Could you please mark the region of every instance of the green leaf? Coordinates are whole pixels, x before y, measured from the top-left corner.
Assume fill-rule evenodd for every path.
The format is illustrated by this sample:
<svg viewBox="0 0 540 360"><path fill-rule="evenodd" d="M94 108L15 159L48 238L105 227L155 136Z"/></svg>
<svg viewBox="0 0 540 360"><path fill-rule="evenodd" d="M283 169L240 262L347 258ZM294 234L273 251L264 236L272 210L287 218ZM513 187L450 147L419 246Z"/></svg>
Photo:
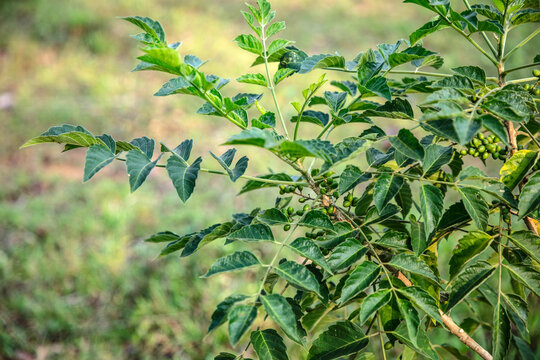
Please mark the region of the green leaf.
<svg viewBox="0 0 540 360"><path fill-rule="evenodd" d="M366 95L368 96L372 95L376 95L386 99L390 101L391 99L391 91L386 79L381 76L375 76L367 81L364 85L359 84L358 87L362 94L362 98Z"/></svg>
<svg viewBox="0 0 540 360"><path fill-rule="evenodd" d="M21 146L21 148L43 143L51 143L53 142L84 147L89 147L92 145L106 145L101 139L95 137L87 130L81 126L65 124L64 125L52 127L50 128L39 136L31 139Z"/></svg>
<svg viewBox="0 0 540 360"><path fill-rule="evenodd" d="M183 94L190 95L199 96L198 90L188 82L185 78L181 77L177 77L170 80L161 87L153 96L167 96L177 94Z"/></svg>
<svg viewBox="0 0 540 360"><path fill-rule="evenodd" d="M511 158L507 160L500 170L500 181L504 183L512 191L523 179L528 172L534 165L538 157L539 152L530 150L519 150L514 153Z"/></svg>
<svg viewBox="0 0 540 360"><path fill-rule="evenodd" d="M333 324L314 341L309 351L308 360L328 360L340 358L347 355L354 354L366 347L369 341L359 326L349 321L344 321Z"/></svg>
<svg viewBox="0 0 540 360"><path fill-rule="evenodd" d="M348 238L337 246L335 248L328 258L328 263L330 267L333 271L337 271L345 268L351 265L362 257L366 253L368 249L362 245L361 241L355 238Z"/></svg>
<svg viewBox="0 0 540 360"><path fill-rule="evenodd" d="M311 291L315 293L322 298L320 290L319 284L314 274L308 270L305 266L299 264L293 261L285 261L274 268L275 272L284 279L292 285L304 290Z"/></svg>
<svg viewBox="0 0 540 360"><path fill-rule="evenodd" d="M154 151L155 145L155 141L145 136L142 137L133 139L133 140L129 143L133 145L143 153L150 159L152 158Z"/></svg>
<svg viewBox="0 0 540 360"><path fill-rule="evenodd" d="M229 332L229 339L232 346L236 345L244 334L248 331L251 326L257 315L257 308L253 305L236 305L229 311L228 316L229 324L228 328Z"/></svg>
<svg viewBox="0 0 540 360"><path fill-rule="evenodd" d="M283 296L279 294L270 294L265 296L261 296L260 299L268 315L279 325L282 330L289 338L302 345L302 337L298 332L296 318L291 306Z"/></svg>
<svg viewBox="0 0 540 360"><path fill-rule="evenodd" d="M424 148L412 133L407 129L401 129L397 136L393 136L388 139L391 144L396 150L400 152L407 157L420 161L424 158Z"/></svg>
<svg viewBox="0 0 540 360"><path fill-rule="evenodd" d="M370 178L370 174L365 174L357 167L353 165L347 165L340 176L338 190L341 195L352 189L357 185L362 182L367 180Z"/></svg>
<svg viewBox="0 0 540 360"><path fill-rule="evenodd" d="M309 72L315 69L328 67L335 68L345 68L345 57L338 55L324 54L320 54L309 57L303 60L299 71L300 74L304 74Z"/></svg>
<svg viewBox="0 0 540 360"><path fill-rule="evenodd" d="M318 125L319 126L323 127L327 125L329 121L329 115L326 113L318 111L308 110L306 110L302 113L301 122L306 122ZM291 118L291 122L297 122L299 118L299 114Z"/></svg>
<svg viewBox="0 0 540 360"><path fill-rule="evenodd" d="M517 12L517 15L512 18L512 24L515 26L526 23L540 23L540 9L524 9Z"/></svg>
<svg viewBox="0 0 540 360"><path fill-rule="evenodd" d="M468 116L467 117L463 116L456 116L453 122L454 130L458 137L460 144L465 145L472 139L481 128L482 122L480 119Z"/></svg>
<svg viewBox="0 0 540 360"><path fill-rule="evenodd" d="M436 300L424 290L422 288L415 286L411 286L409 287L405 287L398 290L400 294L407 298L416 308L420 309L430 316L433 319L437 321L443 326L443 323Z"/></svg>
<svg viewBox="0 0 540 360"><path fill-rule="evenodd" d="M489 211L489 207L487 203L481 195L479 191L472 188L468 188L458 187L457 189L463 201L463 203L467 211L479 229L485 230L488 224Z"/></svg>
<svg viewBox="0 0 540 360"><path fill-rule="evenodd" d="M244 174L247 168L249 159L245 156L244 156L238 160L234 168L235 169L231 169L231 165L235 154L237 149L229 149L222 155L218 157L210 151L210 153L227 172L231 181L235 182L238 178Z"/></svg>
<svg viewBox="0 0 540 360"><path fill-rule="evenodd" d="M262 86L266 87L267 85L267 81L265 76L259 73L255 73L257 74L247 74L243 75L236 79L238 82L242 83L253 84Z"/></svg>
<svg viewBox="0 0 540 360"><path fill-rule="evenodd" d="M168 231L162 231L164 232L159 232L155 234L144 240L146 242L147 242L155 243L177 241L176 240L180 239L180 236L172 232Z"/></svg>
<svg viewBox="0 0 540 360"><path fill-rule="evenodd" d="M276 187L279 185L273 183L265 182L254 180L250 180L246 182L246 183L239 193L242 194L247 192L264 188L272 187ZM293 181L289 175L282 173L276 173L274 174L270 174L259 176L257 178L266 179L284 181Z"/></svg>
<svg viewBox="0 0 540 360"><path fill-rule="evenodd" d="M536 296L540 296L540 273L531 267L526 265L504 265L510 272L512 276L532 291Z"/></svg>
<svg viewBox="0 0 540 360"><path fill-rule="evenodd" d="M508 146L509 145L508 134L506 129L499 119L490 114L485 114L480 117L482 121L483 126L489 130L494 134L499 137L504 144Z"/></svg>
<svg viewBox="0 0 540 360"><path fill-rule="evenodd" d="M243 34L238 36L234 39L234 40L240 48L249 52L254 53L258 55L262 55L263 49L263 47L260 41L254 36L250 34L246 35L247 34Z"/></svg>
<svg viewBox="0 0 540 360"><path fill-rule="evenodd" d="M436 19L429 22L425 24L410 35L409 38L411 46L415 44L423 38L437 31L445 28L449 26L440 18L436 18Z"/></svg>
<svg viewBox="0 0 540 360"><path fill-rule="evenodd" d="M286 28L285 22L283 21L278 21L280 22L275 22L270 25L266 30L266 37L269 38Z"/></svg>
<svg viewBox="0 0 540 360"><path fill-rule="evenodd" d="M275 73L273 78L274 86L275 86L296 72L295 70L286 68L281 68Z"/></svg>
<svg viewBox="0 0 540 360"><path fill-rule="evenodd" d="M276 208L271 208L266 210L262 213L258 215L257 216L257 220L268 225L287 224L291 223L290 222L286 215L280 210Z"/></svg>
<svg viewBox="0 0 540 360"><path fill-rule="evenodd" d="M533 232L524 230L515 232L510 235L504 235L508 238L518 247L535 261L540 263L540 237L536 235Z"/></svg>
<svg viewBox="0 0 540 360"><path fill-rule="evenodd" d="M270 56L275 53L279 51L289 45L293 43L293 42L288 40L282 39L277 39L272 41L268 47L267 52L267 56Z"/></svg>
<svg viewBox="0 0 540 360"><path fill-rule="evenodd" d="M268 131L256 128L252 128L250 129L244 130L238 134L231 136L224 145L251 145L266 148L272 148L279 144L281 139L276 133L272 131Z"/></svg>
<svg viewBox="0 0 540 360"><path fill-rule="evenodd" d="M519 196L519 217L522 218L532 212L539 208L540 204L540 172L538 172L530 177L524 187L523 187Z"/></svg>
<svg viewBox="0 0 540 360"><path fill-rule="evenodd" d="M389 264L394 267L400 270L409 272L416 275L420 276L430 281L434 284L438 285L438 278L427 264L420 258L412 254L404 253L400 253L392 258Z"/></svg>
<svg viewBox="0 0 540 360"><path fill-rule="evenodd" d="M370 261L364 261L353 270L350 275L347 279L341 293L340 305L342 305L357 295L372 283L378 276L380 272L379 266L374 263Z"/></svg>
<svg viewBox="0 0 540 360"><path fill-rule="evenodd" d="M327 230L334 231L334 227L331 220L330 220L329 216L320 210L314 209L315 210L310 210L298 224L304 226L321 229Z"/></svg>
<svg viewBox="0 0 540 360"><path fill-rule="evenodd" d="M151 161L145 154L140 151L136 150L130 150L126 155L126 163L129 179L130 189L132 193L139 187L143 184L147 177L160 159L162 155L162 153L155 161Z"/></svg>
<svg viewBox="0 0 540 360"><path fill-rule="evenodd" d="M521 355L520 359L525 360L535 360L536 357L529 345L526 341L516 336L512 337L518 350L520 357Z"/></svg>
<svg viewBox="0 0 540 360"><path fill-rule="evenodd" d="M503 306L499 302L498 305L494 310L493 319L492 347L492 354L494 360L501 360L506 359L506 354L508 350L510 344L511 334L511 328L510 321L506 312Z"/></svg>
<svg viewBox="0 0 540 360"><path fill-rule="evenodd" d="M155 40L160 43L165 44L165 36L164 31L160 23L152 19L147 17L134 16L132 17L126 17L120 18L127 21L135 25L143 30Z"/></svg>
<svg viewBox="0 0 540 360"><path fill-rule="evenodd" d="M291 248L304 257L310 259L314 263L318 265L326 271L332 275L334 275L330 267L321 251L314 241L308 238L304 237L299 237L293 241L290 245Z"/></svg>
<svg viewBox="0 0 540 360"><path fill-rule="evenodd" d="M417 311L415 310L410 301L397 297L397 302L398 308L405 322L409 339L416 347L417 344L418 328L420 323Z"/></svg>
<svg viewBox="0 0 540 360"><path fill-rule="evenodd" d="M360 324L365 323L370 316L377 311L383 306L387 304L390 300L392 296L392 293L390 289L383 289L378 291L367 296L362 302L359 314L359 320Z"/></svg>
<svg viewBox="0 0 540 360"><path fill-rule="evenodd" d="M313 157L322 159L328 162L332 162L332 156L336 155L336 151L332 144L329 141L317 139L313 139L309 140L286 140L281 143L279 149L281 153L294 158Z"/></svg>
<svg viewBox="0 0 540 360"><path fill-rule="evenodd" d="M490 264L484 261L477 261L460 272L458 276L453 281L452 291L450 292L446 312L449 312L453 307L459 303L468 295L477 288L491 276L496 269Z"/></svg>
<svg viewBox="0 0 540 360"><path fill-rule="evenodd" d="M393 173L388 174L386 173L379 177L375 184L374 191L374 202L379 212L395 197L403 185L404 181L403 177L401 177Z"/></svg>
<svg viewBox="0 0 540 360"><path fill-rule="evenodd" d="M432 85L432 87L437 88L449 88L467 90L473 90L474 87L471 80L467 77L459 75L453 75L453 76L445 78L439 81Z"/></svg>
<svg viewBox="0 0 540 360"><path fill-rule="evenodd" d="M483 85L486 81L486 76L484 71L482 68L475 66L461 66L463 67L452 68L452 72L453 71L458 74L466 77L470 79L471 80Z"/></svg>
<svg viewBox="0 0 540 360"><path fill-rule="evenodd" d="M114 153L105 145L97 144L99 145L92 145L87 149L84 171L84 176L83 181L85 182L89 180L98 172L113 161L116 157Z"/></svg>
<svg viewBox="0 0 540 360"><path fill-rule="evenodd" d="M239 295L235 294L227 297L221 302L217 306L214 312L211 317L211 323L209 327L208 332L209 332L223 324L227 319L229 311L233 305L237 302L243 301L249 297L243 295Z"/></svg>
<svg viewBox="0 0 540 360"><path fill-rule="evenodd" d="M428 184L422 183L420 187L420 206L422 214L423 219L425 224L425 229L426 233L429 238L436 228L442 216L444 194L443 196L442 192L438 188L432 185Z"/></svg>
<svg viewBox="0 0 540 360"><path fill-rule="evenodd" d="M274 241L273 233L268 225L262 224L254 224L245 226L227 236L227 240L232 241Z"/></svg>
<svg viewBox="0 0 540 360"><path fill-rule="evenodd" d="M485 233L480 231L471 231L459 240L457 247L453 251L449 262L450 268L450 279L454 278L470 260L474 258L486 249L489 245L491 243L492 237Z"/></svg>
<svg viewBox="0 0 540 360"><path fill-rule="evenodd" d="M261 331L259 330L252 332L250 336L253 347L257 355L260 360L288 360L287 349L280 335L274 329L266 329ZM235 355L233 359L237 359Z"/></svg>
<svg viewBox="0 0 540 360"><path fill-rule="evenodd" d="M444 165L448 164L452 158L453 154L453 149L450 147L443 147L436 144L431 144L425 148L425 153L422 165L424 173L424 176L428 177L436 172Z"/></svg>
<svg viewBox="0 0 540 360"><path fill-rule="evenodd" d="M402 250L408 250L407 243L409 237L408 234L396 231L391 230L384 233L382 237L373 241L372 243L378 246L381 246L386 248L390 248Z"/></svg>
<svg viewBox="0 0 540 360"><path fill-rule="evenodd" d="M253 266L261 264L255 255L248 251L238 251L232 254L222 257L216 260L211 266L207 273L202 277L208 277L212 275L224 272L234 271L235 270Z"/></svg>
<svg viewBox="0 0 540 360"><path fill-rule="evenodd" d="M186 166L185 161L177 156L170 156L167 162L166 168L179 197L184 203L191 195L195 187L202 158L198 157L190 166Z"/></svg>

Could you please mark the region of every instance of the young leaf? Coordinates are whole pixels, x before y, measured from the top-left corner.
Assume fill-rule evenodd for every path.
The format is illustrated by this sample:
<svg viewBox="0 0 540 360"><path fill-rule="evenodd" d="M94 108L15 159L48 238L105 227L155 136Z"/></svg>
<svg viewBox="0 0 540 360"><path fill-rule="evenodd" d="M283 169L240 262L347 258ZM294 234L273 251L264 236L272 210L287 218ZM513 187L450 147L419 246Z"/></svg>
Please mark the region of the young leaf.
<svg viewBox="0 0 540 360"><path fill-rule="evenodd" d="M374 313L389 302L392 296L392 293L390 289L382 289L367 296L363 301L360 309L359 316L359 322L362 324Z"/></svg>
<svg viewBox="0 0 540 360"><path fill-rule="evenodd" d="M460 302L468 295L477 288L491 276L496 269L490 264L484 261L480 261L471 265L460 272L458 276L454 279L452 289L450 293L448 303L446 308L446 312L450 311L452 308Z"/></svg>
<svg viewBox="0 0 540 360"><path fill-rule="evenodd" d="M243 83L258 85L265 87L267 86L267 81L264 75L260 74L261 73L257 73L255 74L247 74L243 75L236 79L238 82Z"/></svg>
<svg viewBox="0 0 540 360"><path fill-rule="evenodd" d="M235 182L238 178L244 174L247 168L249 159L245 156L244 156L238 160L234 168L235 169L231 169L231 165L235 154L237 149L230 149L219 157L211 152L210 153L227 172L231 181Z"/></svg>
<svg viewBox="0 0 540 360"><path fill-rule="evenodd" d="M392 258L389 264L393 267L403 271L406 271L425 278L430 281L434 284L438 284L438 278L427 264L418 257L414 255L405 253L400 253Z"/></svg>
<svg viewBox="0 0 540 360"><path fill-rule="evenodd" d="M133 192L142 185L163 154L160 155L155 161L151 161L145 154L140 151L136 150L130 150L126 155L126 165L128 173L129 179L130 188L131 192Z"/></svg>
<svg viewBox="0 0 540 360"><path fill-rule="evenodd" d="M213 263L208 271L203 277L206 277L223 272L227 272L253 266L261 264L255 255L248 251L238 251L232 254L222 257L218 259Z"/></svg>
<svg viewBox="0 0 540 360"><path fill-rule="evenodd" d="M316 245L314 241L305 237L301 237L294 240L290 245L291 248L304 257L309 259L329 273L333 275L332 271L318 246Z"/></svg>
<svg viewBox="0 0 540 360"><path fill-rule="evenodd" d="M344 241L337 246L335 248L328 258L328 263L330 267L333 271L337 271L347 267L360 259L366 253L368 249L362 245L361 241L355 238L349 238Z"/></svg>
<svg viewBox="0 0 540 360"><path fill-rule="evenodd" d="M200 164L203 158L199 157L190 165L186 167L185 161L177 156L170 156L167 162L166 168L180 199L184 202L186 202L192 194L196 184L196 180L200 169Z"/></svg>
<svg viewBox="0 0 540 360"><path fill-rule="evenodd" d="M479 191L472 188L468 188L458 187L457 189L463 201L464 206L471 217L474 221L477 227L482 230L485 230L488 224L489 210L489 206L481 195Z"/></svg>
<svg viewBox="0 0 540 360"><path fill-rule="evenodd" d="M539 152L530 150L519 150L509 159L505 163L500 170L500 181L504 183L512 191L523 179L528 172L534 165L538 157Z"/></svg>
<svg viewBox="0 0 540 360"><path fill-rule="evenodd" d="M357 266L350 275L347 279L343 288L341 296L340 303L342 305L357 295L372 283L378 276L380 272L379 266L374 263L370 261L365 261Z"/></svg>
<svg viewBox="0 0 540 360"><path fill-rule="evenodd" d="M250 34L246 35L247 34L244 34L237 36L234 40L240 48L249 52L254 53L258 55L262 55L263 47L260 41L254 36Z"/></svg>
<svg viewBox="0 0 540 360"><path fill-rule="evenodd" d="M229 340L232 346L236 345L243 335L248 331L251 326L257 315L257 308L253 305L236 305L229 311L228 316L229 324L228 328L229 332Z"/></svg>
<svg viewBox="0 0 540 360"><path fill-rule="evenodd" d="M286 28L285 22L281 21L277 22L275 22L270 25L266 30L266 37L269 38Z"/></svg>
<svg viewBox="0 0 540 360"><path fill-rule="evenodd" d="M402 186L404 182L404 178L392 173L388 174L384 173L386 174L381 175L378 180L375 184L374 191L374 202L376 206L378 211L381 212L384 208L397 194Z"/></svg>
<svg viewBox="0 0 540 360"><path fill-rule="evenodd" d="M251 342L257 355L260 360L288 360L287 349L280 335L274 329L266 329L261 331L259 330L252 332L250 336ZM237 358L235 355L232 360Z"/></svg>
<svg viewBox="0 0 540 360"><path fill-rule="evenodd" d="M443 201L444 197L442 193L439 189L432 185L422 183L420 187L420 206L422 214L423 219L425 224L425 230L427 235L430 236L434 231L437 227L442 215L443 205Z"/></svg>
<svg viewBox="0 0 540 360"><path fill-rule="evenodd" d="M314 274L308 270L305 266L299 264L293 261L285 261L274 268L275 272L281 277L291 284L299 288L304 290L311 291L322 297L320 291L319 284Z"/></svg>
<svg viewBox="0 0 540 360"><path fill-rule="evenodd" d="M450 268L450 279L454 278L468 262L487 248L491 242L492 237L485 233L480 231L471 231L459 240L457 247L453 250L451 258L449 262Z"/></svg>
<svg viewBox="0 0 540 360"><path fill-rule="evenodd" d="M540 172L538 172L530 177L525 185L522 189L519 198L519 217L522 218L540 207Z"/></svg>
<svg viewBox="0 0 540 360"><path fill-rule="evenodd" d="M283 296L279 294L270 294L265 296L261 296L260 299L268 315L279 325L282 330L289 338L302 345L302 337L298 332L296 318L291 306Z"/></svg>
<svg viewBox="0 0 540 360"><path fill-rule="evenodd" d="M89 180L98 172L113 161L116 157L115 155L107 146L99 144L89 146L86 154L86 158L84 170L84 176L83 181L85 182Z"/></svg>
<svg viewBox="0 0 540 360"><path fill-rule="evenodd" d="M389 137L389 141L393 147L407 157L420 161L424 158L424 148L412 133L407 129L401 129L397 136Z"/></svg>
<svg viewBox="0 0 540 360"><path fill-rule="evenodd" d="M217 306L214 312L211 317L211 323L209 327L208 332L209 332L223 324L227 319L229 311L233 305L237 302L243 301L249 297L243 295L239 295L235 294L227 297L221 302Z"/></svg>
<svg viewBox="0 0 540 360"><path fill-rule="evenodd" d="M269 226L264 224L254 224L252 225L245 226L227 236L227 241L274 241L274 237L272 232Z"/></svg>
<svg viewBox="0 0 540 360"><path fill-rule="evenodd" d="M367 346L368 340L361 328L357 325L349 321L344 321L333 324L316 339L309 351L308 360L329 360L341 358L346 355L355 354Z"/></svg>

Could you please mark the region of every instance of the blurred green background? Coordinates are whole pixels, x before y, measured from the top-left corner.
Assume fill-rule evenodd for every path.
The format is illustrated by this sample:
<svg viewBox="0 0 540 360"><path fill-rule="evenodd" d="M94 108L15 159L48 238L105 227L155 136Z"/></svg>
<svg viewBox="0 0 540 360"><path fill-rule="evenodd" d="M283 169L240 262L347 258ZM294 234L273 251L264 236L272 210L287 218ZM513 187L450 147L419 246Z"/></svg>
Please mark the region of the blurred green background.
<svg viewBox="0 0 540 360"><path fill-rule="evenodd" d="M2 135L0 153L0 359L206 359L229 346L223 328L205 338L210 315L218 302L234 291L249 293L255 291L242 283L245 275L225 275L204 280L198 278L223 251L218 244L208 248L212 256L199 254L182 260L175 256L156 260L160 248L143 242L144 237L165 229L185 234L228 218L231 213L248 210L247 202L258 201L263 207L272 204L274 192L235 197L242 184L201 173L195 194L185 206L180 202L163 172L156 170L136 194L130 195L123 163L109 166L87 184L81 186L84 152L77 150L61 155L59 146L50 145L17 150L23 142L52 126L64 123L81 124L94 133L108 133L125 140L144 135L175 145L187 138L195 138L195 152L204 156L207 168L217 165L210 160L207 151L222 152L218 145L237 129L214 118L193 115L200 103L191 98L173 97L158 98L151 96L168 78L162 74L129 72L136 65L137 44L127 36L137 30L114 17L128 15L149 16L162 22L170 41L184 41L180 51L211 60L204 70L234 79L247 71L253 57L235 47L232 38L248 29L239 13L244 1L228 0L117 0L0 0L0 128ZM298 46L311 54L338 51L348 58L381 42L392 42L405 37L432 16L421 8L396 1L356 0L273 0L273 5L288 27L283 36L296 41ZM470 46L448 31L428 39L424 45L445 55L447 69L457 64L482 64ZM278 93L284 104L299 97L299 92L315 75L284 82ZM248 174L264 173L273 163L263 158L251 158ZM517 64L532 58L534 42L513 59ZM235 82L227 88L230 94L241 89ZM268 108L272 107L267 98L262 103ZM523 37L516 31L514 40ZM396 129L402 125L387 124Z"/></svg>

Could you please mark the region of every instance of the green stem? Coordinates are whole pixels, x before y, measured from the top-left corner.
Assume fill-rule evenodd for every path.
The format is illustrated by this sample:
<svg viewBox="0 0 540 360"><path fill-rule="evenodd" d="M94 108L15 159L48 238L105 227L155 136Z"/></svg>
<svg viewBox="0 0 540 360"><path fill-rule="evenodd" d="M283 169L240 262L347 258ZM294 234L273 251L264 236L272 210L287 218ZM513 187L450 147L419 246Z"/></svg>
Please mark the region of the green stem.
<svg viewBox="0 0 540 360"><path fill-rule="evenodd" d="M512 49L509 51L507 53L503 58L503 60L505 60L509 58L514 52L526 44L537 35L540 33L540 28L537 28L537 29L522 41Z"/></svg>
<svg viewBox="0 0 540 360"><path fill-rule="evenodd" d="M505 71L506 74L511 72L527 68L536 66L540 66L540 62L535 62L537 63L532 63L525 65L513 68L506 70Z"/></svg>
<svg viewBox="0 0 540 360"><path fill-rule="evenodd" d="M385 360L387 359L385 350L383 337L382 334L383 329L379 311L377 311L377 315L376 313L377 318L379 333L379 337L382 355L383 355L383 359Z"/></svg>
<svg viewBox="0 0 540 360"><path fill-rule="evenodd" d="M494 57L495 56L497 55L497 52L495 48L487 36L485 32L482 31L481 34L484 39L486 43L490 49ZM463 0L464 3L468 10L472 10L472 9L468 0Z"/></svg>
<svg viewBox="0 0 540 360"><path fill-rule="evenodd" d="M289 138L289 134L278 102L272 77L270 75L267 50L266 41L267 39L265 33L265 24L261 24L261 37L263 48L263 56L265 67L268 84L269 89L270 89L277 112L285 134L286 138Z"/></svg>

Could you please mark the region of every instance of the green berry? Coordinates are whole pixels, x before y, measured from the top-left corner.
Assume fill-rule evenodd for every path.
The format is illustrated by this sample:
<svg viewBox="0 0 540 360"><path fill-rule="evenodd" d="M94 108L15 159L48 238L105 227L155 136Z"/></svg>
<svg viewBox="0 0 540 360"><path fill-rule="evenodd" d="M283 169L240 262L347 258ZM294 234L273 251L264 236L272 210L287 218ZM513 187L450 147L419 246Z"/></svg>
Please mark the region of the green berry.
<svg viewBox="0 0 540 360"><path fill-rule="evenodd" d="M315 176L319 173L319 169L312 169L311 172L311 176Z"/></svg>
<svg viewBox="0 0 540 360"><path fill-rule="evenodd" d="M393 344L389 341L384 344L384 348L387 350L389 350L393 348Z"/></svg>
<svg viewBox="0 0 540 360"><path fill-rule="evenodd" d="M460 151L460 154L463 156L467 155L467 150L464 149Z"/></svg>
<svg viewBox="0 0 540 360"><path fill-rule="evenodd" d="M331 177L334 173L335 172L329 171L327 172L323 175L326 179L327 178Z"/></svg>
<svg viewBox="0 0 540 360"><path fill-rule="evenodd" d="M353 196L352 192L349 192L345 198L347 201L351 201L353 200Z"/></svg>
<svg viewBox="0 0 540 360"><path fill-rule="evenodd" d="M527 91L531 89L531 86L528 84L526 84L523 86L524 90L528 90Z"/></svg>
<svg viewBox="0 0 540 360"><path fill-rule="evenodd" d="M300 198L297 200L301 203L305 203L307 200L307 198L302 198L304 197Z"/></svg>
<svg viewBox="0 0 540 360"><path fill-rule="evenodd" d="M533 92L533 94L537 96L540 95L540 89L535 89Z"/></svg>
<svg viewBox="0 0 540 360"><path fill-rule="evenodd" d="M322 231L320 231L316 234L318 238L319 237L326 235L325 234L325 232L321 230Z"/></svg>
<svg viewBox="0 0 540 360"><path fill-rule="evenodd" d="M483 145L485 145L489 144L489 140L487 139L483 139L482 142Z"/></svg>
<svg viewBox="0 0 540 360"><path fill-rule="evenodd" d="M303 210L297 210L296 213L296 215L301 216L305 213L304 212Z"/></svg>
<svg viewBox="0 0 540 360"><path fill-rule="evenodd" d="M476 151L473 156L475 157L479 157L480 153L477 151Z"/></svg>
<svg viewBox="0 0 540 360"><path fill-rule="evenodd" d="M334 179L330 178L327 179L327 184L330 185L331 185L335 182Z"/></svg>
<svg viewBox="0 0 540 360"><path fill-rule="evenodd" d="M292 215L294 212L295 211L293 207L288 207L287 212L289 215Z"/></svg>
<svg viewBox="0 0 540 360"><path fill-rule="evenodd" d="M479 139L475 138L472 140L473 142L474 147L479 147L481 145L481 141Z"/></svg>
<svg viewBox="0 0 540 360"><path fill-rule="evenodd" d="M335 207L333 206L329 206L327 212L328 210L328 214L330 215L333 215L335 212Z"/></svg>
<svg viewBox="0 0 540 360"><path fill-rule="evenodd" d="M488 152L484 152L482 155L482 159L486 160L489 156L489 153Z"/></svg>
<svg viewBox="0 0 540 360"><path fill-rule="evenodd" d="M540 77L540 70L538 69L534 69L533 72L533 76L538 77Z"/></svg>
<svg viewBox="0 0 540 360"><path fill-rule="evenodd" d="M474 155L475 151L476 152L474 148L470 148L468 152L470 156L471 155Z"/></svg>
<svg viewBox="0 0 540 360"><path fill-rule="evenodd" d="M344 201L343 206L346 207L350 207L351 206L351 202L349 201Z"/></svg>
<svg viewBox="0 0 540 360"><path fill-rule="evenodd" d="M498 136L494 136L494 141L493 139L494 143L497 143L501 141L501 140Z"/></svg>
<svg viewBox="0 0 540 360"><path fill-rule="evenodd" d="M310 206L306 204L305 206L304 204L303 210L304 212L309 210Z"/></svg>
<svg viewBox="0 0 540 360"><path fill-rule="evenodd" d="M334 191L332 195L333 197L337 199L337 197L338 199L340 195L338 191Z"/></svg>
<svg viewBox="0 0 540 360"><path fill-rule="evenodd" d="M493 159L498 159L499 157L499 153L497 152L493 153L492 154Z"/></svg>
<svg viewBox="0 0 540 360"><path fill-rule="evenodd" d="M287 192L292 193L290 192L294 192L296 188L295 186L288 186L287 188Z"/></svg>
<svg viewBox="0 0 540 360"><path fill-rule="evenodd" d="M328 210L325 208L324 209L323 207L322 212L326 214L328 213Z"/></svg>
<svg viewBox="0 0 540 360"><path fill-rule="evenodd" d="M287 224L285 226L284 224L283 230L285 231L289 231L291 227L291 225Z"/></svg>
<svg viewBox="0 0 540 360"><path fill-rule="evenodd" d="M483 145L482 145L478 148L478 152L480 153L484 153L486 149L487 148Z"/></svg>
<svg viewBox="0 0 540 360"><path fill-rule="evenodd" d="M328 193L327 192L326 188L321 188L320 191L320 193L324 195L324 194Z"/></svg>
<svg viewBox="0 0 540 360"><path fill-rule="evenodd" d="M479 138L477 139L483 140L485 137L483 133L478 133L477 137Z"/></svg>

